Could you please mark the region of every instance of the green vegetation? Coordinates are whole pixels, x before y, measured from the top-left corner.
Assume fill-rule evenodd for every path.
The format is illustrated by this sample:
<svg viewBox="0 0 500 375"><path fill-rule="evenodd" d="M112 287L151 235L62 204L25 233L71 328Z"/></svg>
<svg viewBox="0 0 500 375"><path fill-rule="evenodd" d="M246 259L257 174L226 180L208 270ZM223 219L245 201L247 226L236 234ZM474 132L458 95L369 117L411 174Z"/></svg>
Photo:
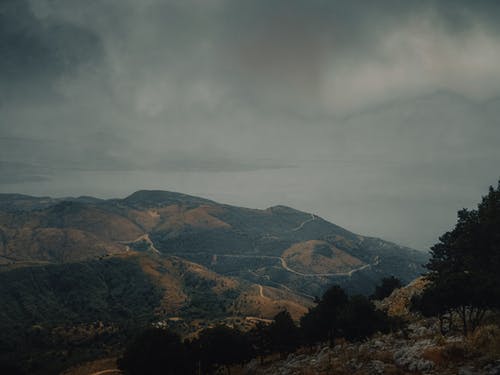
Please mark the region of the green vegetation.
<svg viewBox="0 0 500 375"><path fill-rule="evenodd" d="M394 276L390 276L382 279L379 285L377 285L374 292L370 297L370 299L375 300L381 300L391 295L394 290L402 287L403 286L400 280Z"/></svg>
<svg viewBox="0 0 500 375"><path fill-rule="evenodd" d="M0 360L11 360L16 363L22 363L29 374L45 374L56 373L72 363L101 356L121 344L128 335L152 322L154 309L159 305L162 295L161 290L153 284L148 276L143 272L135 259L123 259L111 258L107 259L76 263L22 268L0 273Z"/></svg>
<svg viewBox="0 0 500 375"><path fill-rule="evenodd" d="M207 329L202 332L197 339L189 343L192 353L194 359L202 373L207 374L215 372L219 366L225 366L229 374L231 365L245 363L253 357L253 349L248 336L237 330L224 326L219 326Z"/></svg>
<svg viewBox="0 0 500 375"><path fill-rule="evenodd" d="M302 346L329 340L333 343L334 338L344 338L352 341L363 340L378 331L387 331L391 326L391 321L383 312L377 311L371 301L363 296L348 296L340 287L334 286L327 291L316 307L312 309L302 318L300 328L295 324L289 313L285 310L277 314L271 324L258 323L252 330L245 333L226 326L219 326L203 330L197 338L182 345L176 336L167 331L159 329L155 332L150 330L138 337L127 349L123 358L120 362L122 370L127 374L170 374L175 367L179 374L209 374L216 373L220 367L225 367L229 375L231 365L242 364L257 356L263 360L264 356L277 352L282 357ZM161 356L162 352L166 358L171 358L174 352L179 356L170 363L162 365L164 359L154 359ZM178 358L186 358L184 363L177 363ZM147 362L147 366L140 366Z"/></svg>
<svg viewBox="0 0 500 375"><path fill-rule="evenodd" d="M439 243L432 247L432 257L427 267L430 271L428 277L431 282L422 295L413 301L414 308L429 316L436 316L440 318L442 329L445 320L451 328L454 315L459 317L464 335L474 331L482 322L488 310L499 310L500 304L500 181L497 188L490 187L488 194L483 197L477 209L471 210L464 209L458 212L458 220L454 229L441 236Z"/></svg>
<svg viewBox="0 0 500 375"><path fill-rule="evenodd" d="M334 286L327 290L316 306L310 309L308 313L301 318L301 326L303 337L306 343L311 344L320 341L328 340L332 345L336 338L345 338L351 340L361 340L369 336L378 331L388 331L391 326L391 322L385 313L375 309L374 304L364 296L360 295L348 296L339 286Z"/></svg>
<svg viewBox="0 0 500 375"><path fill-rule="evenodd" d="M175 193L156 191L140 191L125 199L101 200L85 197L73 199L34 198L25 196L0 196L0 235L3 245L0 269L0 362L20 363L26 372L36 374L54 374L76 362L117 355L131 336L147 327L155 319L169 321L174 315L184 320L205 320L200 326L208 327L207 321L228 317L242 292L247 292L250 283L298 291L308 295L321 295L332 281L350 294L371 292L376 281L390 273L407 281L419 274L418 264L423 262L422 254L376 239L358 236L313 215L282 206L259 210L222 205L203 199ZM303 326L298 329L286 311L277 315L273 324L251 331L251 336L243 335L251 344L253 356L277 352L283 355L301 345L319 340L344 336L356 339L372 332L372 305L361 298L348 297L342 307L331 306L325 301L305 318ZM310 240L324 241L327 245L315 248L314 255L333 256L331 244L373 266L349 276L326 278L304 277L284 268L278 258L294 244ZM231 288L206 269L199 273L180 265L187 258L221 274L235 276L236 282ZM162 259L146 240L130 241L147 235L161 253L183 257L179 264L163 266L140 258ZM299 296L273 291L266 298L284 298L284 305L304 302ZM361 329L348 319L349 313L358 318L367 315L367 327ZM228 366L222 360L206 366ZM204 338L220 335L224 334L216 330ZM236 333L225 332L227 338L234 339ZM134 250L143 254L132 256Z"/></svg>
<svg viewBox="0 0 500 375"><path fill-rule="evenodd" d="M300 344L300 331L293 321L288 311L284 310L276 315L274 318L274 322L269 326L269 334L272 351L278 351L283 358L288 353L293 352Z"/></svg>
<svg viewBox="0 0 500 375"><path fill-rule="evenodd" d="M185 346L181 341L179 336L169 331L161 329L148 329L140 334L127 348L119 363L120 368L128 375L152 375L156 374L173 375L192 374L194 369L189 361L188 352Z"/></svg>
<svg viewBox="0 0 500 375"><path fill-rule="evenodd" d="M182 315L187 318L192 319L204 319L208 320L227 316L229 307L238 296L240 291L229 289L219 293L215 293L212 288L216 287L216 281L214 280L203 278L194 273L186 272L184 275L184 289L189 296L189 301L182 310Z"/></svg>

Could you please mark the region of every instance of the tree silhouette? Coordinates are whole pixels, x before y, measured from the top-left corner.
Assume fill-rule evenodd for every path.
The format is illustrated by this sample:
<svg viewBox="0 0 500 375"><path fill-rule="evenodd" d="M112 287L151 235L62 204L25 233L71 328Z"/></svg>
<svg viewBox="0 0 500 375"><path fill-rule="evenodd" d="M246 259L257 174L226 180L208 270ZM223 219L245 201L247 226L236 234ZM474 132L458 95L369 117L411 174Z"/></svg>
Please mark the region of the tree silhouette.
<svg viewBox="0 0 500 375"><path fill-rule="evenodd" d="M376 309L373 303L367 298L364 296L358 295L350 298L347 304L346 303L340 312L339 319L339 328L341 336L351 341L356 340L361 340L366 338L378 331L387 331L389 327L389 321L385 313Z"/></svg>
<svg viewBox="0 0 500 375"><path fill-rule="evenodd" d="M194 371L189 360L185 346L181 341L178 335L164 329L148 329L141 334L127 347L123 356L119 361L119 366L125 374L134 375L170 375L193 374Z"/></svg>
<svg viewBox="0 0 500 375"><path fill-rule="evenodd" d="M319 315L319 323L321 328L332 346L335 338L339 336L340 314L342 310L348 302L348 296L342 288L338 286L333 286L326 291L317 307Z"/></svg>
<svg viewBox="0 0 500 375"><path fill-rule="evenodd" d="M295 350L300 345L300 339L298 327L295 324L291 316L287 310L283 310L274 317L274 322L269 326L270 339L273 350L278 351L282 357L286 354Z"/></svg>
<svg viewBox="0 0 500 375"><path fill-rule="evenodd" d="M376 286L374 293L370 297L370 299L375 300L381 300L389 296L394 290L402 287L401 281L397 278L393 276L383 278L382 279L380 284Z"/></svg>
<svg viewBox="0 0 500 375"><path fill-rule="evenodd" d="M202 373L211 373L215 371L218 366L225 366L229 375L230 373L230 366L236 364L242 364L253 357L253 352L249 338L238 330L221 325L216 327L207 329L201 332L198 338L192 344L199 357L199 366Z"/></svg>
<svg viewBox="0 0 500 375"><path fill-rule="evenodd" d="M429 276L431 283L421 298L433 299L439 313L446 311L450 313L455 312L460 318L464 335L473 330L481 323L488 309L498 309L500 304L500 181L497 189L490 187L488 194L484 197L476 210L470 210L464 209L458 212L458 219L455 228L441 236L438 243L431 248L431 258L427 267L430 271ZM429 292L435 296L428 296Z"/></svg>
<svg viewBox="0 0 500 375"><path fill-rule="evenodd" d="M307 345L311 346L318 342L327 339L327 333L324 329L327 325L327 323L321 320L322 317L318 308L314 307L309 309L308 313L302 316L300 320L300 326L302 338Z"/></svg>
<svg viewBox="0 0 500 375"><path fill-rule="evenodd" d="M387 331L390 327L392 322L385 313L378 311L370 300L363 296L358 296L348 297L346 293L338 286L333 286L327 290L316 306L310 309L308 313L302 317L300 323L302 336L306 344L312 345L315 342L327 340L333 345L334 339L342 337L351 340L358 340L363 339L378 331Z"/></svg>
<svg viewBox="0 0 500 375"><path fill-rule="evenodd" d="M0 362L0 374L17 375L24 375L25 373L18 367L15 364L7 362Z"/></svg>
<svg viewBox="0 0 500 375"><path fill-rule="evenodd" d="M271 338L270 325L262 322L258 322L255 327L248 332L248 336L252 346L255 354L260 357L261 364L265 363L264 362L264 357L272 352L272 345Z"/></svg>

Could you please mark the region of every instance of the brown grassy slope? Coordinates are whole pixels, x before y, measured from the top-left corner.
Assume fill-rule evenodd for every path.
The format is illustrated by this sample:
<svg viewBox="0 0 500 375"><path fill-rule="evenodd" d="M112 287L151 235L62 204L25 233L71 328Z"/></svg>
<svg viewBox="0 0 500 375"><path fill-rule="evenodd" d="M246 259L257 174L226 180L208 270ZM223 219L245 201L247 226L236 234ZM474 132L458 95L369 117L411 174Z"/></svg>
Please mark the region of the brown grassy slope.
<svg viewBox="0 0 500 375"><path fill-rule="evenodd" d="M141 254L139 260L141 267L145 273L152 277L153 281L159 285L164 291L164 293L161 305L157 312L161 314L174 315L178 313L189 301L189 296L184 287L184 277L189 274L196 275L196 277L205 280L212 281L213 286L210 289L216 294L220 294L228 290L236 289L240 286L237 280L219 275L198 264L176 257L164 257Z"/></svg>
<svg viewBox="0 0 500 375"><path fill-rule="evenodd" d="M293 319L297 321L307 312L308 308L313 305L311 301L278 289L266 286L262 286L263 290L261 295L259 285L255 284L239 295L231 310L237 315L250 316L267 319L271 319L281 311L286 310L290 313Z"/></svg>
<svg viewBox="0 0 500 375"><path fill-rule="evenodd" d="M61 208L57 206L39 214L45 216L40 218L41 226L52 227L73 228L92 233L96 236L109 241L131 241L144 233L144 230L128 218L112 211L89 205L75 207Z"/></svg>
<svg viewBox="0 0 500 375"><path fill-rule="evenodd" d="M170 231L180 230L186 227L190 227L202 229L225 228L230 228L230 225L212 215L222 212L224 208L206 204L195 208L187 209L186 207L179 205L171 205L157 209L156 212L159 216L159 224L154 228L155 230Z"/></svg>
<svg viewBox="0 0 500 375"><path fill-rule="evenodd" d="M0 256L12 261L37 261L70 262L78 261L110 254L116 254L125 251L125 246L101 239L91 233L82 231L77 229L53 228L34 228L25 227L18 229L0 228L4 238L4 242L0 242Z"/></svg>
<svg viewBox="0 0 500 375"><path fill-rule="evenodd" d="M289 311L294 319L298 320L301 316L307 312L307 308L313 305L311 301L287 291L262 285L262 295L259 285L255 284L250 285L241 284L238 280L220 275L198 264L174 256L168 257L140 254L139 259L142 269L159 285L163 288L164 292L161 306L157 312L162 315L177 315L190 301L189 292L185 289L184 281L186 277L193 276L202 280L210 281L212 292L218 295L230 290L239 292L229 311L236 315L245 316L253 316L271 319L279 312L285 309Z"/></svg>
<svg viewBox="0 0 500 375"><path fill-rule="evenodd" d="M316 240L311 240L295 244L283 252L282 256L290 267L300 272L309 273L324 273L347 272L364 264L362 261L356 258L328 243L324 241Z"/></svg>
<svg viewBox="0 0 500 375"><path fill-rule="evenodd" d="M115 254L127 251L123 243L134 239L143 234L143 230L131 220L115 212L102 208L70 202L64 202L48 208L27 212L0 212L0 257L6 262L44 261L57 262L71 262L94 258L105 255Z"/></svg>
<svg viewBox="0 0 500 375"><path fill-rule="evenodd" d="M404 287L394 290L390 296L377 303L377 307L383 310L387 311L388 315L392 316L407 317L410 315L410 306L412 297L423 292L423 291L429 282L425 277L419 277Z"/></svg>

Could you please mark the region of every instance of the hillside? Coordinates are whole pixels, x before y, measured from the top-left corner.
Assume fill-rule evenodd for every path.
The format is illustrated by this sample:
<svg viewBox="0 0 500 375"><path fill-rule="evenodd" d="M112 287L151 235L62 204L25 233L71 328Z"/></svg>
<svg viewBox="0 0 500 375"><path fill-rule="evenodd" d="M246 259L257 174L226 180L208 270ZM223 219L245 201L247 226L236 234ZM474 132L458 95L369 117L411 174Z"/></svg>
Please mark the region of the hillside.
<svg viewBox="0 0 500 375"><path fill-rule="evenodd" d="M419 276L426 254L378 239L361 236L350 232L315 215L280 206L259 210L231 206L192 196L162 191L139 191L123 199L101 200L89 197L61 199L31 197L20 195L0 195L0 264L18 264L24 262L50 262L63 263L125 253L130 250L143 251L148 250L166 255L175 255L202 265L220 274L236 276L251 282L259 282L274 288L281 283L298 292L313 295L321 294L326 286L335 282L354 292L369 293L373 282L390 273L407 282Z"/></svg>
<svg viewBox="0 0 500 375"><path fill-rule="evenodd" d="M194 334L204 327L231 319L232 323L244 328L261 319L269 319L286 308L297 321L313 304L313 299L332 284L342 285L347 291L368 294L381 277L393 275L407 281L419 276L426 254L377 239L354 234L315 215L280 206L259 210L232 206L182 194L160 191L139 191L124 199L102 200L90 197L60 199L0 193L0 347L4 349L0 359L9 358L23 362L31 358L26 367L33 373L54 373L73 363L115 353L131 333L149 324L167 326L184 335Z"/></svg>

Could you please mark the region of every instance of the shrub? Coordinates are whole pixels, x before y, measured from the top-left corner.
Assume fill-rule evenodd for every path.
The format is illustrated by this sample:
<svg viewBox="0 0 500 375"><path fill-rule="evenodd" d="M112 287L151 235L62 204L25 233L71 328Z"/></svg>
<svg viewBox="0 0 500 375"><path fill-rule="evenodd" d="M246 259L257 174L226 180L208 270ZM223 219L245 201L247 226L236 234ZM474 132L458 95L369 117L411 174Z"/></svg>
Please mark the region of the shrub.
<svg viewBox="0 0 500 375"><path fill-rule="evenodd" d="M132 375L171 375L192 374L194 372L190 365L192 363L188 359L188 354L185 346L181 341L178 335L167 330L163 329L148 329L140 334L126 349L124 355L119 361L119 367L125 374Z"/></svg>

